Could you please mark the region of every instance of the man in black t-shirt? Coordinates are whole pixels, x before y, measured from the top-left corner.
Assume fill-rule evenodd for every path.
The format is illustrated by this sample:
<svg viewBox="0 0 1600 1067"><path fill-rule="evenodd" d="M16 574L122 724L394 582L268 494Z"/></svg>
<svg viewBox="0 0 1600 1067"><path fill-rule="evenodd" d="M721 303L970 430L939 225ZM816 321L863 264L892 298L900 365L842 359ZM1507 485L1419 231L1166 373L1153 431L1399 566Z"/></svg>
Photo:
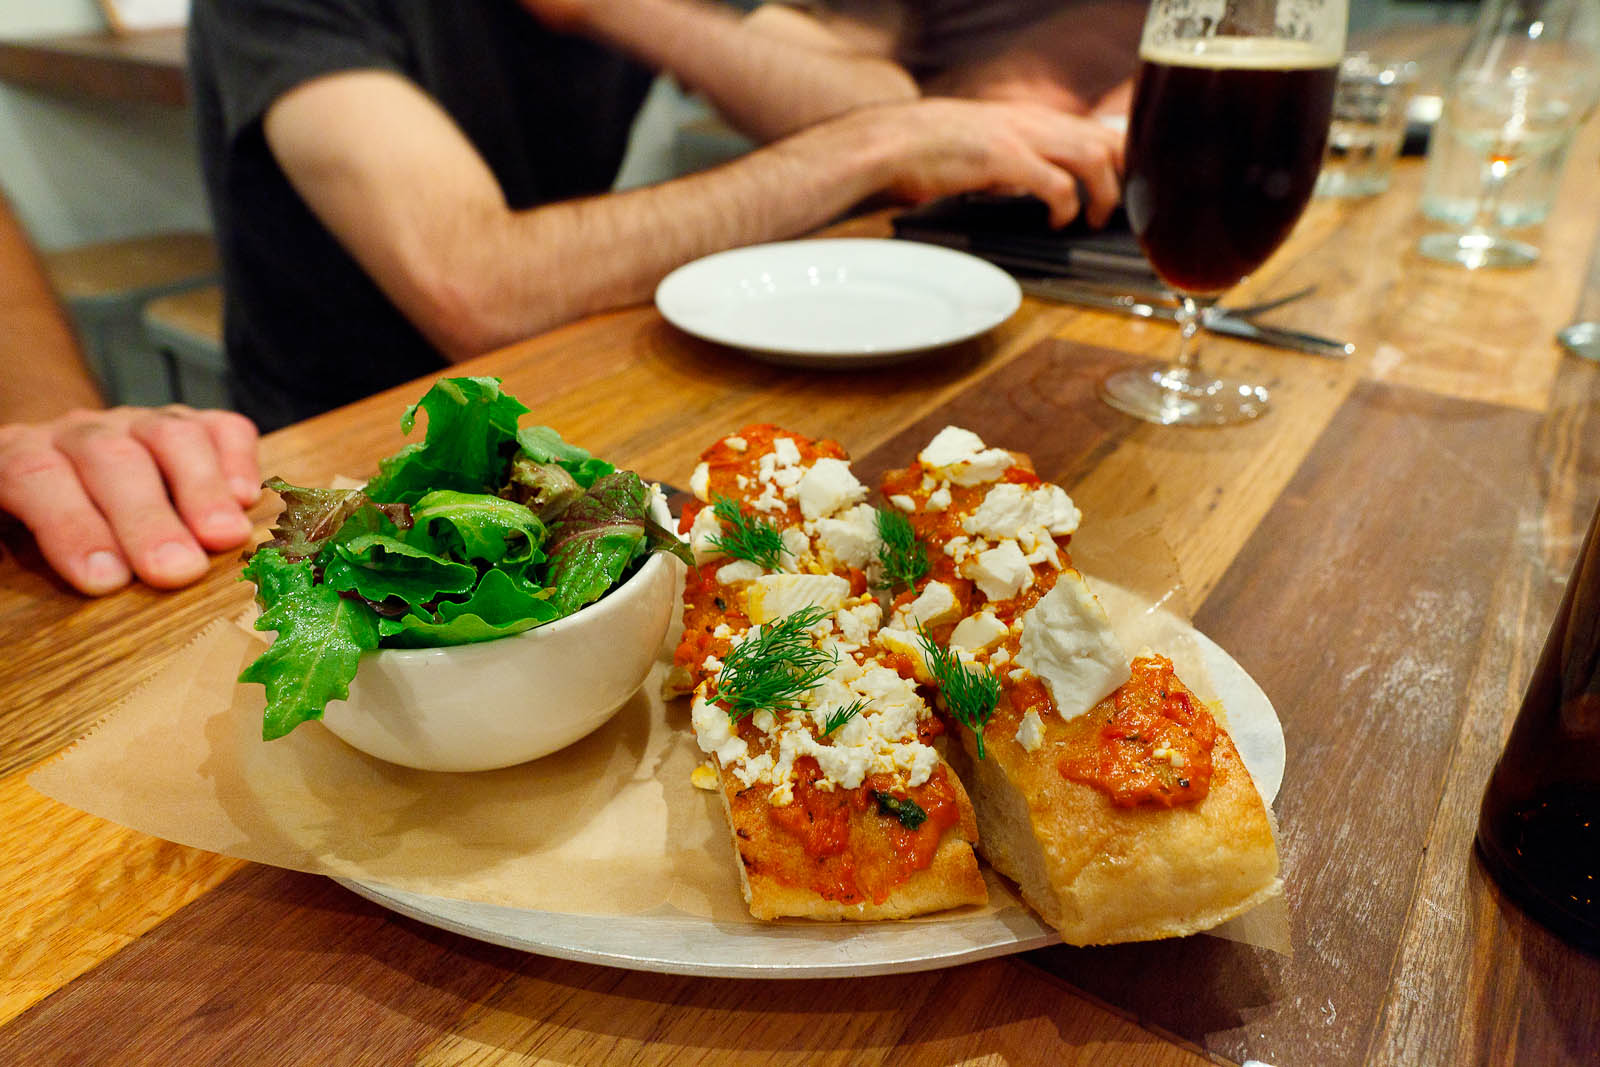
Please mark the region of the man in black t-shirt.
<svg viewBox="0 0 1600 1067"><path fill-rule="evenodd" d="M1104 218L1115 204L1121 139L1095 123L1036 106L918 99L902 67L847 47L818 24L788 7L764 6L747 18L698 0L194 0L190 24L191 65L202 159L224 267L226 344L239 408L269 430L600 309L646 300L660 277L679 264L721 249L796 234L820 225L876 192L917 200L973 189L1003 187L1033 191L1062 223L1079 211L1078 182L1088 191L1091 219ZM714 170L628 193L608 193L632 119L653 70L668 70L764 147Z"/></svg>

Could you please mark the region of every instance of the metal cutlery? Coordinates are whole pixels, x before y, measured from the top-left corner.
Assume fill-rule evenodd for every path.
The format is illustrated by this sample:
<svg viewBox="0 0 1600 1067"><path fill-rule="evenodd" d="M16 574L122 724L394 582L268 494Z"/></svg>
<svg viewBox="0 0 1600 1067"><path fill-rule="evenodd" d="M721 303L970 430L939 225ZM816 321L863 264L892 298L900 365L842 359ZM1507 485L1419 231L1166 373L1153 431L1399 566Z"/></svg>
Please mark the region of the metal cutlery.
<svg viewBox="0 0 1600 1067"><path fill-rule="evenodd" d="M1257 323L1248 316L1279 306L1306 293L1303 291L1242 309L1209 309L1203 317L1202 327L1211 332L1328 358L1346 358L1355 352L1355 345L1311 333ZM1163 321L1176 321L1177 307L1154 291L1134 293L1115 290L1105 285L1072 279L1050 278L1018 278L1024 292L1048 300L1115 312L1135 317Z"/></svg>

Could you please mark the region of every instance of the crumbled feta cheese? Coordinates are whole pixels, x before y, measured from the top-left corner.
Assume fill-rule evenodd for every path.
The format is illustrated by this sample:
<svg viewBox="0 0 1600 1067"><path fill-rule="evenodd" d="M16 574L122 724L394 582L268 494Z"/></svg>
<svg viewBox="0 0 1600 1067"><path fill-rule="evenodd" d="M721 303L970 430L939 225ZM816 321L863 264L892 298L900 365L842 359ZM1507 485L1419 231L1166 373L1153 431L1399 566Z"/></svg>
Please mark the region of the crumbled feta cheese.
<svg viewBox="0 0 1600 1067"><path fill-rule="evenodd" d="M905 655L911 663L916 680L925 684L932 683L933 677L926 660L925 649L917 634L888 625L877 632L877 640L880 646L889 652Z"/></svg>
<svg viewBox="0 0 1600 1067"><path fill-rule="evenodd" d="M742 436L730 435L723 440L735 452L743 452L747 450L748 446L748 442Z"/></svg>
<svg viewBox="0 0 1600 1067"><path fill-rule="evenodd" d="M810 541L805 531L799 527L787 526L780 531L780 537L785 550L780 557L780 569L789 572L797 572L800 568L800 562L811 554Z"/></svg>
<svg viewBox="0 0 1600 1067"><path fill-rule="evenodd" d="M1011 653L1009 649L1003 646L994 650L989 657L989 664L992 669L996 669L1011 661Z"/></svg>
<svg viewBox="0 0 1600 1067"><path fill-rule="evenodd" d="M926 627L935 627L959 618L961 613L961 606L950 586L943 582L934 581L929 583L916 598L896 611L895 624L903 629L914 630L918 623Z"/></svg>
<svg viewBox="0 0 1600 1067"><path fill-rule="evenodd" d="M712 543L712 539L722 535L723 529L712 508L708 506L702 509L696 514L688 534L688 539L695 562L699 565L726 554L721 549Z"/></svg>
<svg viewBox="0 0 1600 1067"><path fill-rule="evenodd" d="M1047 484L1033 487L1015 483L1001 483L990 488L977 509L963 519L962 526L967 533L995 540L1009 538L1020 539L1026 530L1037 528L1050 535L1065 535L1074 532L1079 524L1080 514L1069 496L1057 486Z"/></svg>
<svg viewBox="0 0 1600 1067"><path fill-rule="evenodd" d="M949 508L952 502L952 496L948 487L941 486L929 495L926 505L926 510L932 512L941 512Z"/></svg>
<svg viewBox="0 0 1600 1067"><path fill-rule="evenodd" d="M1015 660L1044 681L1062 718L1071 720L1086 712L1130 677L1129 661L1119 643L1103 608L1076 571L1063 572L1054 587L1024 614L1021 644Z"/></svg>
<svg viewBox="0 0 1600 1067"><path fill-rule="evenodd" d="M820 518L815 522L824 564L839 564L848 568L867 569L877 558L881 544L877 529L876 512L869 504L859 504L832 517Z"/></svg>
<svg viewBox="0 0 1600 1067"><path fill-rule="evenodd" d="M949 639L949 646L953 649L962 649L975 652L985 650L1009 635L1008 625L1001 621L992 612L983 611L963 619L956 626Z"/></svg>
<svg viewBox="0 0 1600 1067"><path fill-rule="evenodd" d="M798 483L798 498L803 516L809 520L831 515L844 508L862 502L868 491L856 478L845 461L826 457L816 461L805 473Z"/></svg>
<svg viewBox="0 0 1600 1067"><path fill-rule="evenodd" d="M904 494L895 494L890 496L890 503L900 510L908 512L915 512L917 507L915 501L911 496Z"/></svg>
<svg viewBox="0 0 1600 1067"><path fill-rule="evenodd" d="M1030 707L1023 717L1015 735L1016 742L1026 751L1032 752L1037 750L1043 742L1044 736L1044 727L1036 709Z"/></svg>
<svg viewBox="0 0 1600 1067"><path fill-rule="evenodd" d="M938 476L956 485L971 486L993 481L1002 475L1015 462L1010 453L1000 449L988 449L976 434L958 427L949 426L939 432L919 454L920 462Z"/></svg>
<svg viewBox="0 0 1600 1067"><path fill-rule="evenodd" d="M794 440L787 437L778 437L774 439L774 455L779 466L793 466L801 463L801 454Z"/></svg>
<svg viewBox="0 0 1600 1067"><path fill-rule="evenodd" d="M699 748L704 752L715 755L721 765L726 767L743 758L748 752L748 745L735 731L726 710L705 699L703 686L696 694L691 709L691 721Z"/></svg>
<svg viewBox="0 0 1600 1067"><path fill-rule="evenodd" d="M703 502L710 503L709 490L709 468L707 463L701 461L694 469L690 478L690 489L694 496Z"/></svg>
<svg viewBox="0 0 1600 1067"><path fill-rule="evenodd" d="M868 599L865 603L842 609L836 613L835 621L845 642L851 645L859 646L866 643L881 624L882 609L875 601Z"/></svg>
<svg viewBox="0 0 1600 1067"><path fill-rule="evenodd" d="M784 617L811 605L815 605L832 612L842 606L850 592L849 580L830 574L760 574L744 591L746 612L753 623L760 624Z"/></svg>
<svg viewBox="0 0 1600 1067"><path fill-rule="evenodd" d="M745 560L736 560L718 568L715 577L719 583L726 585L752 581L762 576L765 572L758 564Z"/></svg>
<svg viewBox="0 0 1600 1067"><path fill-rule="evenodd" d="M960 573L973 581L990 601L1006 600L1016 596L1033 582L1033 572L1015 541L1005 540L994 548L983 551L968 559L961 567Z"/></svg>

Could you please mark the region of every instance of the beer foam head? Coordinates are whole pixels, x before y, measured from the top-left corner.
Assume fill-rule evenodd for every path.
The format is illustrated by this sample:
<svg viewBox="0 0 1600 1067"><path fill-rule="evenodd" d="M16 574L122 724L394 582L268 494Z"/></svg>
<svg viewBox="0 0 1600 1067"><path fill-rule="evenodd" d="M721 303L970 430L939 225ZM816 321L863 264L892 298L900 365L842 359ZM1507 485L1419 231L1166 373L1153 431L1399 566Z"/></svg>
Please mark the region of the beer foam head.
<svg viewBox="0 0 1600 1067"><path fill-rule="evenodd" d="M1328 43L1264 37L1207 37L1184 40L1167 39L1158 43L1146 40L1141 43L1140 56L1142 60L1176 66L1225 69L1296 70L1337 66L1343 51L1343 34L1331 47Z"/></svg>
<svg viewBox="0 0 1600 1067"><path fill-rule="evenodd" d="M1248 6L1223 0L1152 0L1141 38L1141 57L1147 60L1184 66L1277 69L1299 69L1337 65L1344 52L1349 9L1348 0L1269 0Z"/></svg>

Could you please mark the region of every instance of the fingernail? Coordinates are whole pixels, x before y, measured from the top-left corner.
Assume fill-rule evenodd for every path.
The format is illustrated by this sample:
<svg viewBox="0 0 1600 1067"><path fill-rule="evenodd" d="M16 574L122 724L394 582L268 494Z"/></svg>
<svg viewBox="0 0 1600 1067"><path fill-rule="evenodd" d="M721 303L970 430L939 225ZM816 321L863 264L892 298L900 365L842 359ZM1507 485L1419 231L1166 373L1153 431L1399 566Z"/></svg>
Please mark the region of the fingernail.
<svg viewBox="0 0 1600 1067"><path fill-rule="evenodd" d="M169 577L187 576L203 568L207 562L205 556L190 546L177 542L170 542L160 546L153 551L150 557L151 568L154 572Z"/></svg>
<svg viewBox="0 0 1600 1067"><path fill-rule="evenodd" d="M219 540L243 538L251 532L252 525L247 517L237 510L221 510L211 514L202 521L202 528L206 538Z"/></svg>
<svg viewBox="0 0 1600 1067"><path fill-rule="evenodd" d="M237 499L244 503L254 502L260 495L260 487L258 483L239 477L228 479L231 490Z"/></svg>
<svg viewBox="0 0 1600 1067"><path fill-rule="evenodd" d="M130 574L124 562L114 553L104 550L99 550L88 555L83 562L82 578L84 586L92 593L108 592L125 584L129 580Z"/></svg>

